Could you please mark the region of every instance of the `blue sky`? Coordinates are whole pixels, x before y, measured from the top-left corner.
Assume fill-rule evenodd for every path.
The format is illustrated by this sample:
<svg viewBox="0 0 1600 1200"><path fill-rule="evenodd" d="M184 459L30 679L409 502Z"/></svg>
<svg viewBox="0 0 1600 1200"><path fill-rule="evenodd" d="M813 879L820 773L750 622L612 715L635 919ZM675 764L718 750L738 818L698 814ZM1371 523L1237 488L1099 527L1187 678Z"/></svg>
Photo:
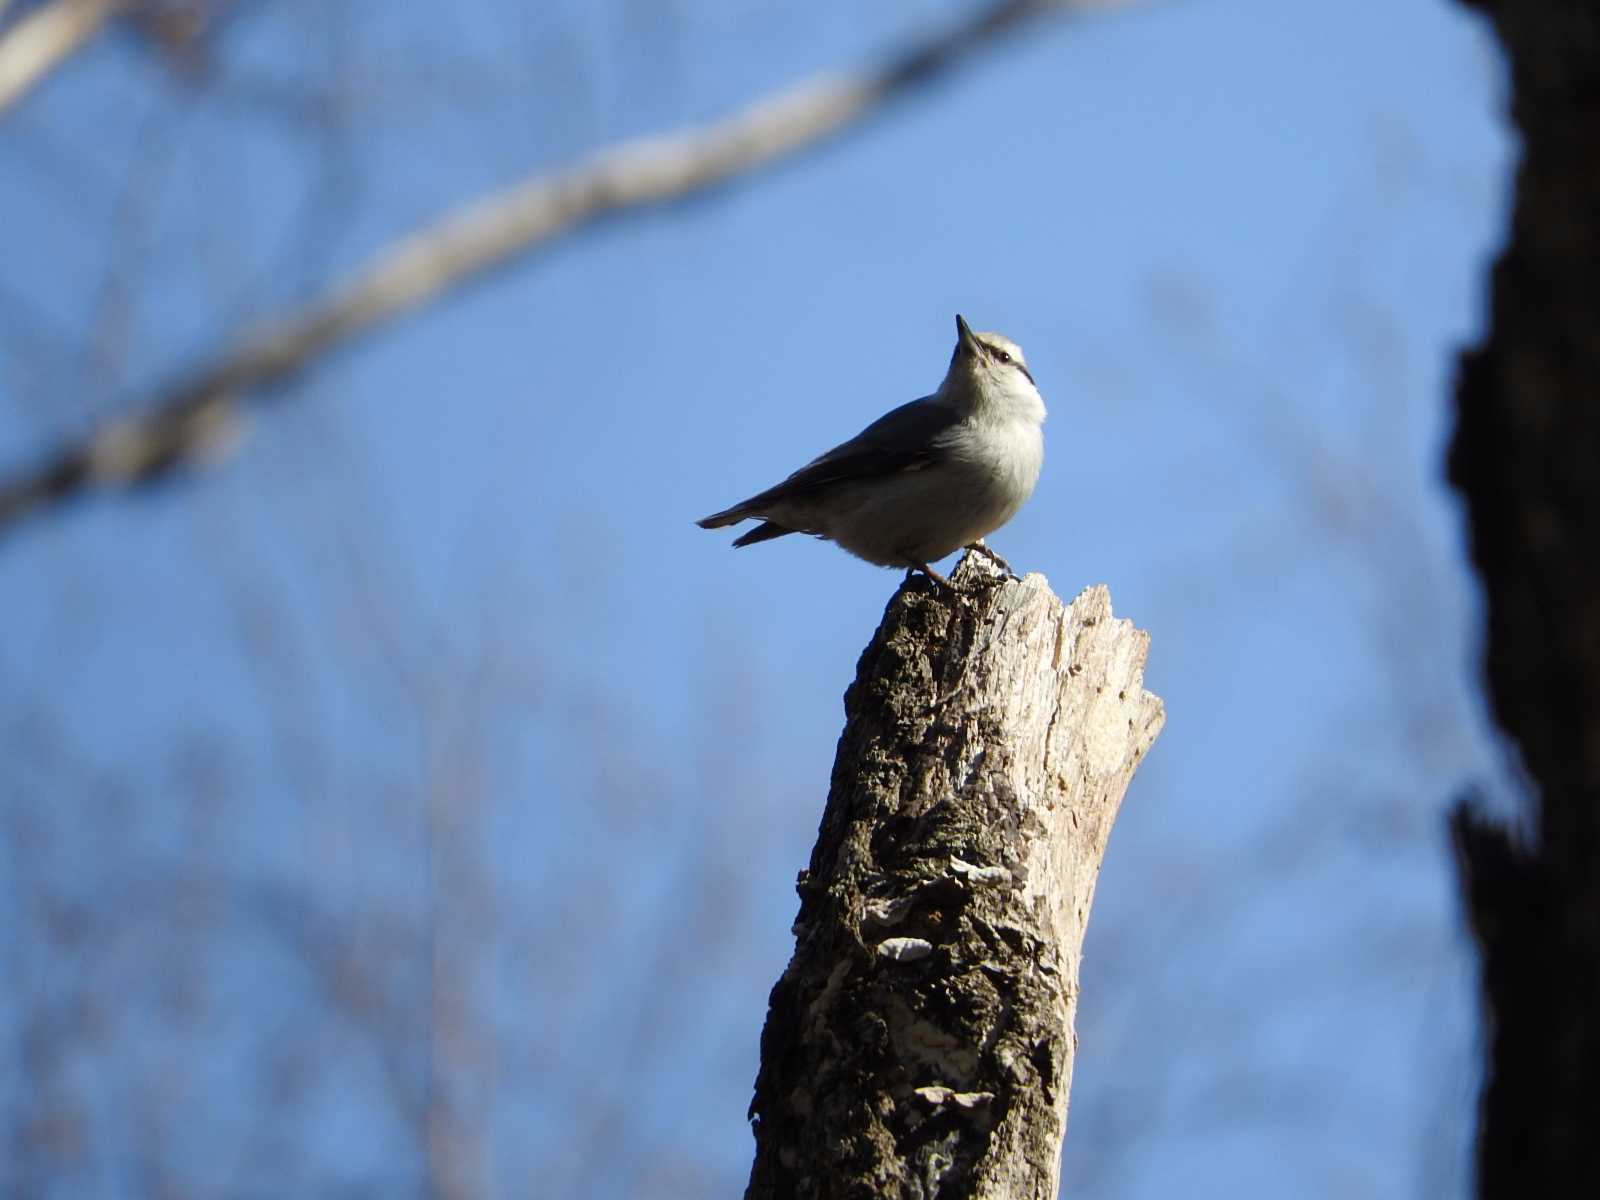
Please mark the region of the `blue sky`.
<svg viewBox="0 0 1600 1200"><path fill-rule="evenodd" d="M58 1195L142 1194L106 1105L164 1082L149 1120L196 1194L402 1194L421 1187L403 1097L429 1069L453 1081L480 1191L518 1196L531 1171L557 1196L737 1195L751 1154L744 1122L766 992L790 953L793 885L820 816L846 685L897 578L799 538L736 553L691 520L753 491L940 379L957 311L1022 343L1051 409L1040 490L994 545L1067 597L1097 581L1152 638L1147 684L1167 701L1169 724L1130 792L1102 876L1086 958L1066 1179L1098 1197L1463 1194L1474 1075L1472 968L1454 906L1441 814L1469 783L1504 795L1504 767L1475 694L1476 594L1440 465L1455 351L1476 332L1513 163L1498 53L1483 27L1452 3L1192 0L1036 25L842 140L705 197L597 225L337 355L263 404L232 459L170 488L60 512L0 541L12 829L0 865L28 902L0 920L21 989L6 1019L20 1040L29 1004L66 993L100 1002L108 1031L52 1067L53 1088L88 1110L81 1153L46 1170ZM813 71L863 64L961 5L477 4L253 5L215 45L223 95L178 83L126 36L105 38L8 118L0 142L1 466L24 461L453 203L613 140L707 119ZM340 1016L285 930L339 931L406 1017L377 1038ZM431 1068L402 1053L396 1084L381 1064L422 1000L459 976L470 1014ZM262 1135L255 1091L297 1041L308 1047L291 1115ZM65 951L42 913L66 896L98 914L95 937ZM173 922L198 878L211 889L194 926ZM321 95L317 128L271 97ZM189 981L181 1021L166 994L174 977Z"/></svg>

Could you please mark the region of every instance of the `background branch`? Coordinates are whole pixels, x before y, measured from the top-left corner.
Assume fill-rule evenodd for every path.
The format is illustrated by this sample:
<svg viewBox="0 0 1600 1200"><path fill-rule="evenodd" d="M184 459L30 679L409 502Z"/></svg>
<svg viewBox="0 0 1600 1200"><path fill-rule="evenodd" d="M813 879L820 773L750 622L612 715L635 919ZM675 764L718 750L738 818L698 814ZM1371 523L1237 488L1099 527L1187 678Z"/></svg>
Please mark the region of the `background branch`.
<svg viewBox="0 0 1600 1200"><path fill-rule="evenodd" d="M127 6L128 0L54 0L24 16L0 39L0 115L23 98L54 69L93 38L119 10ZM0 2L0 16L6 6Z"/></svg>
<svg viewBox="0 0 1600 1200"><path fill-rule="evenodd" d="M560 172L538 176L468 204L396 242L306 308L265 323L212 363L201 366L186 380L138 405L136 413L101 427L39 467L0 486L0 533L25 517L98 488L113 488L153 480L226 443L236 405L255 389L283 381L327 351L453 288L606 215L670 202L715 187L855 126L900 95L969 59L1022 20L1045 11L1115 6L1116 0L1091 5L1069 0L1008 0L987 7L899 53L875 71L818 77L765 98L724 120L705 127L616 145Z"/></svg>

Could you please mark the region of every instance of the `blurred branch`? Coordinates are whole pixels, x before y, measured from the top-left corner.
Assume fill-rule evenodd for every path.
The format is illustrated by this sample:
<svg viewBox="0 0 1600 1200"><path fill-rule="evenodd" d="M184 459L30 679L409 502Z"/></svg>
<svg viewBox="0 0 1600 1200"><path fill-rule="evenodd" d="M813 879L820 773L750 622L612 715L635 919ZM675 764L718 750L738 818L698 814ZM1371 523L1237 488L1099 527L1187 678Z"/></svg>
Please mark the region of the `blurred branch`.
<svg viewBox="0 0 1600 1200"><path fill-rule="evenodd" d="M711 125L612 146L565 170L537 176L465 205L394 243L306 307L263 323L217 359L139 406L137 414L104 425L39 467L0 485L0 533L29 515L100 489L127 487L165 476L214 448L248 393L286 380L333 348L472 279L609 214L656 206L714 188L858 125L893 101L975 56L1010 28L1045 12L1118 7L1124 0L1005 0L985 7L891 57L875 70L843 75L830 73L785 89Z"/></svg>
<svg viewBox="0 0 1600 1200"><path fill-rule="evenodd" d="M0 39L0 115L21 99L51 71L94 37L128 0L53 0L19 19L13 28ZM5 8L4 0L0 0L0 13Z"/></svg>

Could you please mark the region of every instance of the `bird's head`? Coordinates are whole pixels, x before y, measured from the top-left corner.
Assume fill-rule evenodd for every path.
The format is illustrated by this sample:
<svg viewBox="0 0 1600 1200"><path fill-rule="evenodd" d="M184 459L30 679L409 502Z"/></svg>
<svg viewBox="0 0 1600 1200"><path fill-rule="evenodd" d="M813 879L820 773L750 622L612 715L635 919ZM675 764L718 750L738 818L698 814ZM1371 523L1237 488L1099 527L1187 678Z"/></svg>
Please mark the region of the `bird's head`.
<svg viewBox="0 0 1600 1200"><path fill-rule="evenodd" d="M974 332L961 315L956 316L957 341L947 374L939 390L939 398L966 414L1028 419L1042 423L1046 410L1020 347L1002 334L990 332Z"/></svg>

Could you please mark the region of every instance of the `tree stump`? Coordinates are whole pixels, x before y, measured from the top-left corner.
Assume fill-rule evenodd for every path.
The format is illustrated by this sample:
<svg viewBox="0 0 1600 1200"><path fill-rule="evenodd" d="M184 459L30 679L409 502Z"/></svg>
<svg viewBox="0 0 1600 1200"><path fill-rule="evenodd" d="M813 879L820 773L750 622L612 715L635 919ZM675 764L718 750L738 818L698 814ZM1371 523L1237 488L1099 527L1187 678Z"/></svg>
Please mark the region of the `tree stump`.
<svg viewBox="0 0 1600 1200"><path fill-rule="evenodd" d="M1074 1017L1082 943L1100 864L1123 793L1165 720L1161 701L1141 687L1149 636L1113 616L1105 587L1090 588L1066 607L1039 574L1007 581L985 557L969 555L954 572L955 594L921 577L909 578L891 601L845 698L847 720L811 865L800 875L795 955L771 995L751 1116L758 1146L747 1198L989 1198L1055 1200L1075 1048Z"/></svg>

